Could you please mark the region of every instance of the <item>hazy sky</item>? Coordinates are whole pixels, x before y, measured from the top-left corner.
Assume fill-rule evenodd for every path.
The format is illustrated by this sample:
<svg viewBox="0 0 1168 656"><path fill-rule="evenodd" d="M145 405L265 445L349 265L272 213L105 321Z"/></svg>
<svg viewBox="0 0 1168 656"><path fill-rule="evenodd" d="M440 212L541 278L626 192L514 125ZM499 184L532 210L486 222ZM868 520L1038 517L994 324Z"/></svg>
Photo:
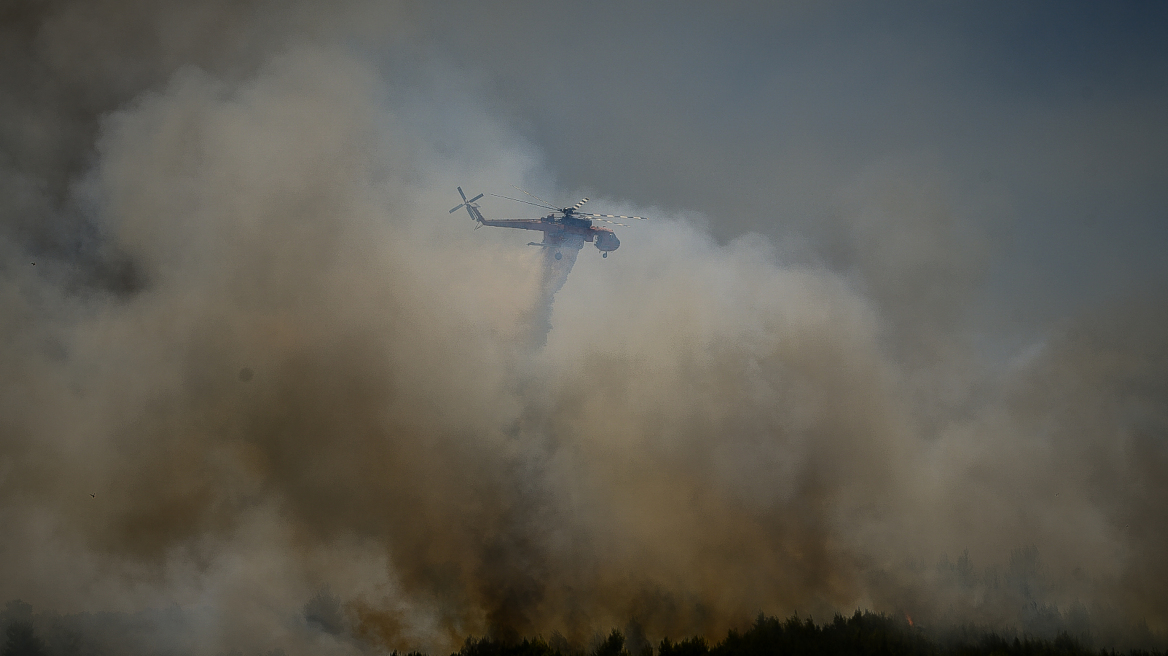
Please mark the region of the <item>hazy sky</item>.
<svg viewBox="0 0 1168 656"><path fill-rule="evenodd" d="M704 213L715 236L725 241L748 231L813 240L820 255L847 267L855 256L836 251L851 189L890 166L900 167L897 183L941 187L947 210L989 244L985 268L996 300L1007 302L1027 320L1042 321L1165 277L1159 254L1168 242L1164 172L1168 167L1168 47L1162 38L1168 11L1157 3L1131 3L1118 8L1090 3L1001 3L960 4L728 3L718 5L507 3L422 4L417 10L419 52L469 73L487 106L499 112L539 149L558 183L672 210Z"/></svg>
<svg viewBox="0 0 1168 656"><path fill-rule="evenodd" d="M116 650L181 646L195 653L363 653L371 648L453 650L469 635L560 635L576 646L634 619L649 638L721 632L763 613L815 615L868 608L938 627L967 622L1046 635L1069 626L1107 645L1161 645L1168 635L1168 330L1168 271L1161 253L1168 240L1168 11L1163 4L653 3L165 2L30 0L0 6L0 597L63 613L181 608ZM510 194L512 184L559 203L590 195L592 211L653 217L617 231L623 245L606 260L587 246L552 303L530 235L473 226L455 213L456 188ZM309 622L304 604L325 588L338 601L336 623ZM487 216L531 216L522 205L485 198Z"/></svg>

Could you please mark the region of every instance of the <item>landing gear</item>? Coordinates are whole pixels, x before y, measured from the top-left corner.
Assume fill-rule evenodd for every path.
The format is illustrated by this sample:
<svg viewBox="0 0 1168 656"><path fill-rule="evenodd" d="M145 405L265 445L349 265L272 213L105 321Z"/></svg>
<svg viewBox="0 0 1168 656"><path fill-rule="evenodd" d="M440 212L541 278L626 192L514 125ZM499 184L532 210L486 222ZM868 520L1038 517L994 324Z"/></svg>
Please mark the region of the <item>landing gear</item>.
<svg viewBox="0 0 1168 656"><path fill-rule="evenodd" d="M608 252L603 252L602 255L603 258L607 258L608 254Z"/></svg>

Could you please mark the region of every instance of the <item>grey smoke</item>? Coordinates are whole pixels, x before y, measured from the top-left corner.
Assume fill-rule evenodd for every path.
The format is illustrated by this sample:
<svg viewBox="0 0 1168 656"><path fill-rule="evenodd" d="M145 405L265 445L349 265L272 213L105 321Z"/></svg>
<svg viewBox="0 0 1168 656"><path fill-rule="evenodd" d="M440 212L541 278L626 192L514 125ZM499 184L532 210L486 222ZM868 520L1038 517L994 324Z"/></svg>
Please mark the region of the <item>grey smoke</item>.
<svg viewBox="0 0 1168 656"><path fill-rule="evenodd" d="M718 216L719 192L666 195L680 161L701 162L712 188L723 182L717 148L659 152L660 180L637 161L623 170L655 191L640 196L609 177L591 203L656 220L619 231L623 247L607 260L587 249L552 278L529 238L447 217L456 186L485 191L517 183L547 197L574 197L591 167L547 154L565 146L517 120L472 65L431 52L429 8L355 5L333 15L308 4L100 5L18 4L5 15L5 97L0 313L0 596L63 612L149 612L178 603L192 618L151 638L201 652L357 653L364 647L450 649L469 635L560 635L575 644L634 620L647 637L718 632L756 615L872 608L936 624L974 622L1039 631L1087 622L1119 645L1140 621L1163 640L1166 501L1164 293L1154 284L1081 307L1058 323L1027 317L1020 332L998 315L993 247L1002 237L978 212L1019 202L999 189L971 191L946 158L915 152L820 168L799 203L830 215L801 241L746 219L779 209L740 204ZM615 122L605 147L632 143L639 121ZM780 181L779 173L758 169L757 193ZM657 108L653 121L690 120Z"/></svg>

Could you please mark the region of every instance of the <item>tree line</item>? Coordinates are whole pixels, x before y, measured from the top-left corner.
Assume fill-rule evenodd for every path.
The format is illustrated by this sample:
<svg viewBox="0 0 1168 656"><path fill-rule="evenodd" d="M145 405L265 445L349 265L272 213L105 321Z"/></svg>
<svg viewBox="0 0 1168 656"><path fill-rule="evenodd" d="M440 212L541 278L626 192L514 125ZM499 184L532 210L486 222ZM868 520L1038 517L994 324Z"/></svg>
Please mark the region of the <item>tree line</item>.
<svg viewBox="0 0 1168 656"><path fill-rule="evenodd" d="M664 638L656 646L646 645L630 651L621 632L615 629L590 653L567 653L538 637L509 644L489 638L469 639L454 656L1121 656L1166 656L1162 651L1134 649L1127 652L1090 648L1075 637L1062 633L1053 639L1025 637L1008 638L992 631L969 630L949 637L933 636L903 620L876 613L856 611L851 617L836 615L831 622L817 624L811 619L801 619L796 615L784 620L761 615L744 631L731 630L719 642L711 643L699 636L675 640Z"/></svg>
<svg viewBox="0 0 1168 656"><path fill-rule="evenodd" d="M1009 636L987 629L966 626L961 631L929 632L905 619L858 610L849 617L839 615L822 624L795 615L785 620L760 614L746 630L731 630L716 643L699 636L662 639L654 645L643 639L628 640L620 630L613 630L588 649L572 647L562 640L548 641L538 636L512 640L472 637L450 656L1168 656L1168 651L1133 649L1125 652L1095 648L1064 632L1055 637ZM90 656L148 654L188 654L182 647L185 623L178 608L134 614L117 613L81 614L66 616L47 613L34 616L30 605L12 600L0 612L0 630L3 636L0 656ZM141 633L146 626L150 633L168 635L166 641ZM393 656L427 656L418 652L392 652ZM283 656L280 649L249 656ZM228 652L222 656L245 656L239 652Z"/></svg>

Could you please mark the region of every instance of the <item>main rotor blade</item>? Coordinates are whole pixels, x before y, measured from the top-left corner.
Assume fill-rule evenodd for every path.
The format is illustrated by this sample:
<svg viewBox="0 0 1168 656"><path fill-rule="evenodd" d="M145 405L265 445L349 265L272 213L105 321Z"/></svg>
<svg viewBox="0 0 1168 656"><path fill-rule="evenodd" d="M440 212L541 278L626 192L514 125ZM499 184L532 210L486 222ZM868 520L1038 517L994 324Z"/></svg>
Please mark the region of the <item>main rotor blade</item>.
<svg viewBox="0 0 1168 656"><path fill-rule="evenodd" d="M551 204L544 200L514 185L511 185L516 189L529 196L538 200L546 205L550 206Z"/></svg>
<svg viewBox="0 0 1168 656"><path fill-rule="evenodd" d="M469 203L472 203L483 197L484 195L485 194L481 193L479 195L473 198L468 201L465 202Z"/></svg>
<svg viewBox="0 0 1168 656"><path fill-rule="evenodd" d="M586 197L580 201L573 206L574 209L578 209L590 199Z"/></svg>
<svg viewBox="0 0 1168 656"><path fill-rule="evenodd" d="M533 205L545 208L554 211L560 211L559 209L549 205L541 205L520 199L504 196L499 195L491 193L490 195L497 197L524 203Z"/></svg>
<svg viewBox="0 0 1168 656"><path fill-rule="evenodd" d="M465 204L466 201L467 202L466 196L460 186L457 189Z"/></svg>
<svg viewBox="0 0 1168 656"><path fill-rule="evenodd" d="M628 225L605 219L595 218L597 219L590 219L592 220L611 224L624 227L629 227Z"/></svg>
<svg viewBox="0 0 1168 656"><path fill-rule="evenodd" d="M449 213L453 213L459 209L460 209L466 205L466 202L455 207L449 211Z"/></svg>
<svg viewBox="0 0 1168 656"><path fill-rule="evenodd" d="M591 218L611 218L632 219L647 220L647 217L603 214L579 213L575 213L576 215Z"/></svg>

